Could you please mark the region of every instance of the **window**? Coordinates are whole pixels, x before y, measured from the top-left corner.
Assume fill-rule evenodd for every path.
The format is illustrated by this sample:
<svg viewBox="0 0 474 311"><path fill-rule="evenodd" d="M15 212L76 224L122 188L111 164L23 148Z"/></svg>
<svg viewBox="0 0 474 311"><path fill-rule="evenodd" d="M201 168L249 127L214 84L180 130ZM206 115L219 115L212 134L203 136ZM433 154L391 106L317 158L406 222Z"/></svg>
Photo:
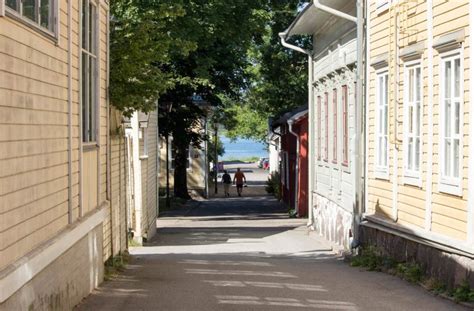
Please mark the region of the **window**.
<svg viewBox="0 0 474 311"><path fill-rule="evenodd" d="M56 32L55 31L55 16L56 0L6 0L5 4L8 9L8 12L12 13L26 19L30 23L32 23L52 33Z"/></svg>
<svg viewBox="0 0 474 311"><path fill-rule="evenodd" d="M348 165L348 152L349 148L348 129L348 90L347 85L343 85L342 88L342 123L343 139L342 144L343 142L342 151L342 164L346 166Z"/></svg>
<svg viewBox="0 0 474 311"><path fill-rule="evenodd" d="M328 162L329 156L329 117L328 104L329 96L327 92L323 95L325 96L324 101L325 124L325 144L324 157L324 161Z"/></svg>
<svg viewBox="0 0 474 311"><path fill-rule="evenodd" d="M172 143L171 146L171 157L170 161L171 169L175 169L175 161L176 151ZM189 147L185 149L188 156L187 155L186 168L189 169L190 169L191 165L191 151Z"/></svg>
<svg viewBox="0 0 474 311"><path fill-rule="evenodd" d="M376 169L377 177L388 178L388 72L386 71L377 74L377 82L376 87L377 95L376 99L377 107L376 114L377 112L376 121Z"/></svg>
<svg viewBox="0 0 474 311"><path fill-rule="evenodd" d="M441 65L441 110L440 114L441 130L441 170L441 182L450 186L456 187L460 189L462 154L461 150L462 124L462 93L463 95L462 84L463 79L462 77L461 56L458 52L442 58Z"/></svg>
<svg viewBox="0 0 474 311"><path fill-rule="evenodd" d="M405 82L406 84L404 98L404 155L405 177L420 179L421 148L421 130L422 114L421 110L422 90L422 85L421 66L419 62L411 65L407 64L405 67Z"/></svg>
<svg viewBox="0 0 474 311"><path fill-rule="evenodd" d="M380 14L388 10L391 5L397 2L397 0L377 0L376 5L376 9L378 14Z"/></svg>
<svg viewBox="0 0 474 311"><path fill-rule="evenodd" d="M336 164L337 162L337 153L338 147L337 149L338 138L337 140L338 132L338 121L337 123L338 118L338 114L337 93L337 89L333 89L333 151L332 149L333 154L333 158L332 162Z"/></svg>
<svg viewBox="0 0 474 311"><path fill-rule="evenodd" d="M97 141L97 132L98 96L97 76L98 72L97 63L97 10L96 6L92 4L90 0L83 0L81 16L82 20L81 27L82 34L81 71L81 94L82 116L82 128L83 142L89 143Z"/></svg>
<svg viewBox="0 0 474 311"><path fill-rule="evenodd" d="M321 96L318 96L317 98L318 112L318 132L317 136L318 142L318 160L321 160L322 150L322 130L321 132L322 126L322 107Z"/></svg>
<svg viewBox="0 0 474 311"><path fill-rule="evenodd" d="M148 132L147 128L140 128L139 137L139 138L141 141L143 148L141 157L143 158L147 158L149 154L148 153Z"/></svg>

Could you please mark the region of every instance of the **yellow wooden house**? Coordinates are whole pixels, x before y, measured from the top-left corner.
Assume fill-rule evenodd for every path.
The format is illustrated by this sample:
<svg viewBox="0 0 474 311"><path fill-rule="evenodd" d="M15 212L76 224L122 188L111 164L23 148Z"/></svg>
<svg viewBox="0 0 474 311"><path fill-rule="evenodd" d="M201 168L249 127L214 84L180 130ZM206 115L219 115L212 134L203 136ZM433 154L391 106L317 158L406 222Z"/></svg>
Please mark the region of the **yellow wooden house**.
<svg viewBox="0 0 474 311"><path fill-rule="evenodd" d="M472 88L474 71L469 70L474 53L471 47L472 27L474 23L474 3L469 1L417 0L378 0L368 1L367 14L366 154L366 199L363 232L363 239L371 244L375 244L389 254L401 260L415 260L428 267L428 271L435 279L445 273L450 284L455 284L470 276L474 255L474 115L472 111ZM446 261L458 263L449 266Z"/></svg>

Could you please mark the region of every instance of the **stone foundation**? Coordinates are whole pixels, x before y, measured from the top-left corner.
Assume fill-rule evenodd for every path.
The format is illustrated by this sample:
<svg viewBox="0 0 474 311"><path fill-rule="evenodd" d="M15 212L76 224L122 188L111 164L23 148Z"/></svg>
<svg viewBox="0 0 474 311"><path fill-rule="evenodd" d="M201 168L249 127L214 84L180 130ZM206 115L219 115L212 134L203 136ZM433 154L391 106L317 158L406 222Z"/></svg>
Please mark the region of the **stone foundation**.
<svg viewBox="0 0 474 311"><path fill-rule="evenodd" d="M416 262L421 265L427 276L441 281L451 288L459 284L464 280L468 280L471 287L474 287L474 260L465 256L460 255L447 252L437 248L413 241L397 235L369 226L363 224L361 227L361 234L360 241L362 246L374 246L381 251L383 255L391 257L400 262Z"/></svg>
<svg viewBox="0 0 474 311"><path fill-rule="evenodd" d="M102 282L104 273L103 268L103 225L99 224L58 258L51 263L32 279L17 291L2 304L0 306L0 311L21 310L71 310L85 297Z"/></svg>
<svg viewBox="0 0 474 311"><path fill-rule="evenodd" d="M350 235L350 231L352 227L352 215L341 207L335 203L322 196L315 194L313 197L314 206L313 207L313 220L315 232L327 239L329 241L338 244L346 249L350 249L351 240Z"/></svg>

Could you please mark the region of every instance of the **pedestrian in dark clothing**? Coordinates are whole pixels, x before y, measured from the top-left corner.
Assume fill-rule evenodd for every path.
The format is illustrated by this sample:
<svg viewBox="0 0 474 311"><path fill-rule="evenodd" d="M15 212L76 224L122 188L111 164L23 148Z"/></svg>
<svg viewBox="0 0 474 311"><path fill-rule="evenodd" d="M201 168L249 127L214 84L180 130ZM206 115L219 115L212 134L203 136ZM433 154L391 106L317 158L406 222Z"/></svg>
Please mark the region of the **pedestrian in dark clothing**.
<svg viewBox="0 0 474 311"><path fill-rule="evenodd" d="M232 180L230 175L228 174L227 170L224 170L224 173L222 177L222 181L224 186L224 192L226 197L229 197L230 195L229 191L230 187L231 183L232 185Z"/></svg>

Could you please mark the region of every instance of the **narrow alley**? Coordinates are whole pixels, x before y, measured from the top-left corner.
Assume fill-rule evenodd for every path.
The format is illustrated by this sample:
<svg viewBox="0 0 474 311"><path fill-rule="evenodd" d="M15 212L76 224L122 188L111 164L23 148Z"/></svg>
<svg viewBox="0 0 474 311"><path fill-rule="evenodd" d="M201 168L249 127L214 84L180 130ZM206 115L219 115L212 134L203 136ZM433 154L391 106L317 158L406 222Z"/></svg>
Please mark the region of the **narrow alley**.
<svg viewBox="0 0 474 311"><path fill-rule="evenodd" d="M274 198L261 196L236 198L217 198L199 202L185 211L173 211L158 219L158 233L155 239L143 247L131 248L132 261L124 273L112 281L106 282L78 306L77 310L291 310L297 309L344 310L465 310L460 306L439 298L435 298L421 288L386 274L364 271L351 267L332 251L331 246L315 235L309 234L304 219L289 219L286 212Z"/></svg>

